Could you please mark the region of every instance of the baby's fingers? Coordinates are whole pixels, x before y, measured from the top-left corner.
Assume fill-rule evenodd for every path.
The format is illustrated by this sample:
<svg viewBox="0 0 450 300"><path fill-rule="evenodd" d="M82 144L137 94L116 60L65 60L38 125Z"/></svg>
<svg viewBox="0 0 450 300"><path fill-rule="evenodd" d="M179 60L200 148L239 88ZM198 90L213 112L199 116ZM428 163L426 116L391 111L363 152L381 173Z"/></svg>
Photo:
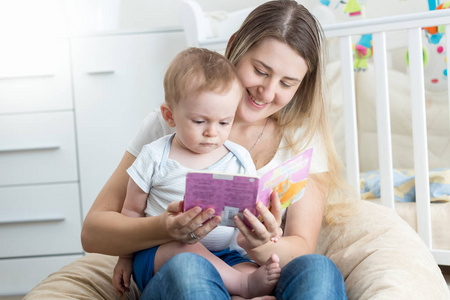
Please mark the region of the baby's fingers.
<svg viewBox="0 0 450 300"><path fill-rule="evenodd" d="M124 275L123 280L123 286L125 287L125 291L126 293L129 289L130 285L130 277L132 276L128 275Z"/></svg>

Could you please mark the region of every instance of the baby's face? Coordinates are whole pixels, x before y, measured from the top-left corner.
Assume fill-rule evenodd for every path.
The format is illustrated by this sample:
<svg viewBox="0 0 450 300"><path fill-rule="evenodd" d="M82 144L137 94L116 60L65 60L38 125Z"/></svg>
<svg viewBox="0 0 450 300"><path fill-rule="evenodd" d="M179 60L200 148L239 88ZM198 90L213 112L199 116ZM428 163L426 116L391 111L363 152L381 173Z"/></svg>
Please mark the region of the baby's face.
<svg viewBox="0 0 450 300"><path fill-rule="evenodd" d="M175 138L179 144L192 152L200 154L208 153L222 146L229 136L236 110L242 94L242 87L236 82L229 91L221 93L210 91L201 93L193 96L189 95L180 101L173 112L174 119L176 126L176 133Z"/></svg>

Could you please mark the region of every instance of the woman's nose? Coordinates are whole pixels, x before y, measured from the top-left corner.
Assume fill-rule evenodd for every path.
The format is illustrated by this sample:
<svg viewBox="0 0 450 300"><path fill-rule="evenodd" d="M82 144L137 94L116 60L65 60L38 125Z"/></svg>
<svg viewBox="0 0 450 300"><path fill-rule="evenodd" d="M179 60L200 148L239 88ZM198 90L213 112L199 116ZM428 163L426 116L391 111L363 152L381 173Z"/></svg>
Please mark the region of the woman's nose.
<svg viewBox="0 0 450 300"><path fill-rule="evenodd" d="M260 99L257 99L267 103L270 102L272 102L275 96L276 86L274 82L272 81L265 81L264 83L259 86L258 91L260 95Z"/></svg>

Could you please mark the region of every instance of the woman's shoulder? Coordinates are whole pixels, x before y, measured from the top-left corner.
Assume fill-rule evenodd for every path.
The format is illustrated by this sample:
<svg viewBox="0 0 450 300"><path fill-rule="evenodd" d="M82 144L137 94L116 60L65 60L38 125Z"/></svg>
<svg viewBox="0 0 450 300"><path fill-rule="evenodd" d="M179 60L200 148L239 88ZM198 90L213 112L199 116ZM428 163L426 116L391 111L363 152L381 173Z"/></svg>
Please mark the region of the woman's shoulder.
<svg viewBox="0 0 450 300"><path fill-rule="evenodd" d="M315 132L312 137L309 141L305 140L305 132L306 132L305 128L301 127L296 130L294 134L294 140L299 142L301 146L300 149L305 150L309 148L313 148L312 161L311 159L310 173L319 173L328 171L328 158L326 148L322 134L318 131ZM292 153L291 156L298 154L296 153Z"/></svg>
<svg viewBox="0 0 450 300"><path fill-rule="evenodd" d="M150 149L153 151L161 151L168 147L170 148L170 141L174 135L175 134L169 134L161 137L147 144L146 144L142 147L142 151L144 151L144 149Z"/></svg>
<svg viewBox="0 0 450 300"><path fill-rule="evenodd" d="M256 174L256 170L251 155L247 149L241 145L238 144L231 141L227 140L224 145L236 158L244 168L245 169L247 174Z"/></svg>
<svg viewBox="0 0 450 300"><path fill-rule="evenodd" d="M142 122L140 127L137 133L129 143L127 149L128 152L137 157L141 151L143 146L152 142L162 137L170 134L174 132L174 129L172 128L165 122L159 109L155 109L146 116Z"/></svg>
<svg viewBox="0 0 450 300"><path fill-rule="evenodd" d="M305 150L309 148L313 148L313 151L310 168L310 173L319 173L328 171L328 162L326 153L326 149L321 133L316 133L309 142L305 140L304 134L306 129L302 127L295 130L292 134L293 135L289 140L286 136L283 137L276 153L272 160L264 167L258 170L258 174L262 174L275 168L300 153L294 150L294 148ZM288 143L296 143L296 147L291 147Z"/></svg>

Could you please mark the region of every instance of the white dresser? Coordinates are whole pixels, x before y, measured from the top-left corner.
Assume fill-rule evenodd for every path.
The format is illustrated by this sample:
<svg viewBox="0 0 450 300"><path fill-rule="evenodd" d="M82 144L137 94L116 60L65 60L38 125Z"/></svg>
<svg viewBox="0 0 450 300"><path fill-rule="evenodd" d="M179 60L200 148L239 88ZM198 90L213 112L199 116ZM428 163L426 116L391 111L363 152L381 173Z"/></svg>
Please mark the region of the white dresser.
<svg viewBox="0 0 450 300"><path fill-rule="evenodd" d="M182 30L157 30L149 32L115 33L104 35L65 37L35 41L31 38L18 39L17 43L2 44L0 53L0 295L24 294L49 274L83 255L80 239L82 221L100 189L112 173L126 149L126 145L136 132L143 118L163 101L162 81L164 72L171 59L186 46Z"/></svg>

